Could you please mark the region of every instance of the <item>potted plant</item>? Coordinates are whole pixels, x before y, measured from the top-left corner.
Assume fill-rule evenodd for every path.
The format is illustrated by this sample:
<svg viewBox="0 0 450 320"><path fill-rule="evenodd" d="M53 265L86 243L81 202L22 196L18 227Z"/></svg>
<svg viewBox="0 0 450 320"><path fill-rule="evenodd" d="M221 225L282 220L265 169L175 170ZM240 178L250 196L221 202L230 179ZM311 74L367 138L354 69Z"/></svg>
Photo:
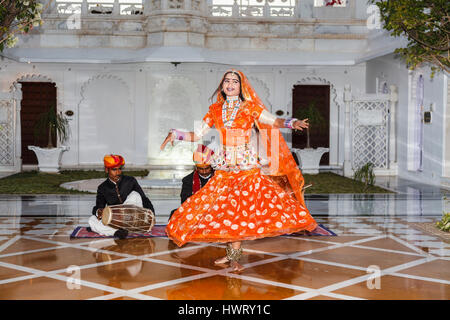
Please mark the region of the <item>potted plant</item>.
<svg viewBox="0 0 450 320"><path fill-rule="evenodd" d="M35 146L28 146L28 149L34 151L37 157L39 171L53 173L58 173L59 171L61 157L63 152L69 150L69 146L54 146L53 141L54 137L58 139L62 145L67 140L70 134L69 127L69 120L60 112L58 113L55 106L50 106L49 110L41 114L40 115L35 125L34 130L35 138L45 134L48 140L48 143L46 148Z"/></svg>
<svg viewBox="0 0 450 320"><path fill-rule="evenodd" d="M324 153L329 152L329 148L325 148L321 147L317 148L310 148L310 133L312 129L317 132L321 130L326 126L325 121L316 106L316 102L312 101L308 106L304 108L300 108L295 111L294 116L299 119L308 119L309 127L306 131L306 135L307 140L306 144L306 148L301 149L293 148L292 149L297 155L299 159L301 170L302 168L303 173L312 174L319 174L319 166L320 160Z"/></svg>

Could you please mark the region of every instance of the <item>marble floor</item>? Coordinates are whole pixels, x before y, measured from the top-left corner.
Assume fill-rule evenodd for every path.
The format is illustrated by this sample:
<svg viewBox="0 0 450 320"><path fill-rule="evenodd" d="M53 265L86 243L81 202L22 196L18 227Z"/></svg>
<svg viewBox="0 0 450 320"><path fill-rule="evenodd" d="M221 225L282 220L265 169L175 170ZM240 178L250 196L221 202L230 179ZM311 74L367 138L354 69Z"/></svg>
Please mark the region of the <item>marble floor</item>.
<svg viewBox="0 0 450 320"><path fill-rule="evenodd" d="M76 226L86 226L95 197L91 195L73 196L46 195L42 196L0 196L0 300L36 299L51 300L91 299L98 300L123 299L156 300L160 299L175 300L280 300L284 299L341 300L450 300L450 241L444 237L424 231L417 225L439 221L446 207L445 191L417 185L420 193L409 191L392 195L312 195L305 198L308 207L318 223L335 232L338 236L283 236L243 242L244 253L241 262L246 270L234 273L227 265L217 266L212 262L225 253L223 244L190 243L180 248L164 237L119 240L115 239L71 239L70 235ZM178 201L176 192L161 190L150 195L157 212L157 224L167 224L168 211Z"/></svg>

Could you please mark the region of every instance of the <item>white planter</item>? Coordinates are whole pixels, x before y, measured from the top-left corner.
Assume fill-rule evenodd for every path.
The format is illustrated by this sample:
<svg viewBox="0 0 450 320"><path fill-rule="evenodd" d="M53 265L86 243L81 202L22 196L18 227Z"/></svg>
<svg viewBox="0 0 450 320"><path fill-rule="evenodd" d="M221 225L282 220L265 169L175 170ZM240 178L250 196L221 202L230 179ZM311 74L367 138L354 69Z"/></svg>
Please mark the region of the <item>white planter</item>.
<svg viewBox="0 0 450 320"><path fill-rule="evenodd" d="M319 166L320 160L324 153L329 152L329 148L324 148L320 147L315 149L313 148L308 148L302 149L292 148L292 151L295 152L298 158L300 166L302 173L307 174L319 174Z"/></svg>
<svg viewBox="0 0 450 320"><path fill-rule="evenodd" d="M69 146L64 146L53 148L43 148L35 146L28 146L28 149L34 151L37 157L38 161L38 165L39 171L51 173L58 173L59 171L61 158L63 152L69 150Z"/></svg>

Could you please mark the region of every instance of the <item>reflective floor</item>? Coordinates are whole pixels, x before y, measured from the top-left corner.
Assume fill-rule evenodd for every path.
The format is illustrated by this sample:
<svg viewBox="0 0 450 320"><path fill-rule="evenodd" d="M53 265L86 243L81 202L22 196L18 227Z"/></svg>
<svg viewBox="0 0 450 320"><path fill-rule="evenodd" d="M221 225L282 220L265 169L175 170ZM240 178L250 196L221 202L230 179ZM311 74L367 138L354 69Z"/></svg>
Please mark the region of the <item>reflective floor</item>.
<svg viewBox="0 0 450 320"><path fill-rule="evenodd" d="M72 196L0 196L0 299L206 299L210 300L289 299L381 299L450 300L450 241L442 235L430 233L419 227L439 221L444 210L450 211L444 198L446 191L418 185L415 189L391 195L332 195L308 196L305 201L316 220L338 236L284 236L243 242L244 252L241 262L246 269L240 273L232 272L228 265L215 266L213 261L225 254L225 246L220 244L190 243L180 248L164 237L120 240L108 239L69 239L76 226L86 226L95 199L94 195ZM156 190L149 195L156 208L158 224L166 224L169 211L178 205L178 195L172 191ZM396 188L405 188L405 183L397 183Z"/></svg>
<svg viewBox="0 0 450 320"><path fill-rule="evenodd" d="M216 299L220 300L259 299L450 299L450 243L411 227L412 222L433 222L433 217L319 217L317 221L339 234L335 236L296 237L284 236L243 242L244 254L241 261L245 268L244 272L232 273L227 265L215 266L212 261L225 254L224 245L193 243L179 248L166 238L160 237L141 239L116 240L112 239L88 239L70 240L69 235L77 225L87 225L87 217L28 217L18 218L0 218L0 299Z"/></svg>

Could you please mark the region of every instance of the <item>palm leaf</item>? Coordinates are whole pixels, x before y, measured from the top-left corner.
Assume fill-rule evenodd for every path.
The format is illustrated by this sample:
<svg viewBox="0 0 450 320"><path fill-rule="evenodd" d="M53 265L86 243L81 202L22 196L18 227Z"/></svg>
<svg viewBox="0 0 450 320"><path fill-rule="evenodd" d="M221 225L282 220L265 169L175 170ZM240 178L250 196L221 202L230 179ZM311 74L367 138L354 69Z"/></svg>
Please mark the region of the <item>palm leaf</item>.
<svg viewBox="0 0 450 320"><path fill-rule="evenodd" d="M42 136L40 135L47 134L48 136L48 148L54 147L52 141L52 137L57 137L60 142L62 143L67 140L70 135L70 131L69 122L67 118L61 112L57 113L56 108L53 104L47 112L41 113L35 125L34 129L34 133L35 137Z"/></svg>

